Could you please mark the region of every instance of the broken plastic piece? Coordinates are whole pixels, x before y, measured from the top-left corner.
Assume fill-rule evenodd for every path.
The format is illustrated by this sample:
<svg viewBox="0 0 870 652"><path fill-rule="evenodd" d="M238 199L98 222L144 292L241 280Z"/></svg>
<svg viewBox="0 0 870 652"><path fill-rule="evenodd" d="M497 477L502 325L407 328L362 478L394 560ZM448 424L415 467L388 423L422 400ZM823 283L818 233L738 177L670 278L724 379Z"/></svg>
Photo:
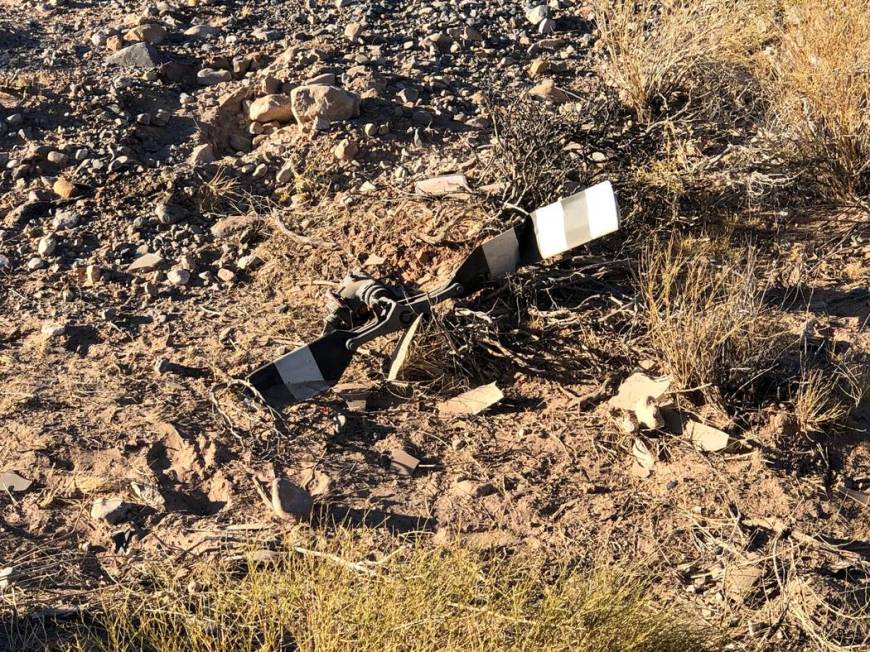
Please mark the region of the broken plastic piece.
<svg viewBox="0 0 870 652"><path fill-rule="evenodd" d="M689 421L684 425L684 430L694 445L697 450L707 452L714 452L722 450L728 446L729 440L728 434L716 428L694 421Z"/></svg>
<svg viewBox="0 0 870 652"><path fill-rule="evenodd" d="M503 392L493 383L473 389L440 403L438 407L439 411L442 415L476 415L499 401L504 397Z"/></svg>
<svg viewBox="0 0 870 652"><path fill-rule="evenodd" d="M389 451L390 465L393 470L404 475L412 475L421 461L400 448L395 448Z"/></svg>

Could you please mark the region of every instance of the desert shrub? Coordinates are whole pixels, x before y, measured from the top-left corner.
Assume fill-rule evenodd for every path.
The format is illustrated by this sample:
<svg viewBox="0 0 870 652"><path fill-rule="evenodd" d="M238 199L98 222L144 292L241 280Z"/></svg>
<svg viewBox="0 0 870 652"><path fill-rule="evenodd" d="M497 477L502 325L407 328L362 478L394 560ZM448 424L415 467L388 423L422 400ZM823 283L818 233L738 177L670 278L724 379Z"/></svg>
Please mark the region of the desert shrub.
<svg viewBox="0 0 870 652"><path fill-rule="evenodd" d="M618 91L623 102L634 110L641 121L648 121L673 101L676 95L704 104L719 104L728 96L739 95L746 90L748 55L763 43L770 11L766 2L735 3L724 0L673 0L669 2L656 2L652 0L610 0L597 3L595 14L600 35L599 46L607 57L603 75Z"/></svg>
<svg viewBox="0 0 870 652"><path fill-rule="evenodd" d="M651 242L643 252L638 281L649 343L674 381L683 389L699 389L712 398L718 396L720 390L730 391L748 383L773 357L778 333L770 311L763 302L763 293L757 282L754 252L751 248L738 252L705 238L672 236L669 240Z"/></svg>
<svg viewBox="0 0 870 652"><path fill-rule="evenodd" d="M547 569L541 554L521 553L510 556L486 556L458 545L438 546L412 545L378 563L366 562L371 538L346 531L330 542L323 538L314 554L280 553L276 562L264 566L251 557L234 571L229 563L201 564L188 577L156 569L150 596L116 590L106 595L93 623L77 630L78 649L176 651L253 650L485 650L508 649L663 651L717 649L717 641L674 608L655 608L648 597L649 580L626 569L600 567L592 570Z"/></svg>
<svg viewBox="0 0 870 652"><path fill-rule="evenodd" d="M787 144L786 152L805 169L809 179L832 198L849 200L870 195L870 47L870 1L864 0L824 3L797 0L789 4L777 42L762 60L771 104L774 130L779 139Z"/></svg>

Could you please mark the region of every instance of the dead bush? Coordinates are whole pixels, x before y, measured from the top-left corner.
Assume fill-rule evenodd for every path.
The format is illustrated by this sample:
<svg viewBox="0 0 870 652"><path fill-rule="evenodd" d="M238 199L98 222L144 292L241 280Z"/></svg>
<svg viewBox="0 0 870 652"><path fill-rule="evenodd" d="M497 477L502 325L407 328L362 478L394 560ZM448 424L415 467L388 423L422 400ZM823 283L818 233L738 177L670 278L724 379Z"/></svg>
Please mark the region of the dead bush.
<svg viewBox="0 0 870 652"><path fill-rule="evenodd" d="M824 3L796 0L788 10L778 43L763 60L775 131L781 141L786 141L791 156L808 172L807 177L831 198L849 200L870 195L870 47L870 0Z"/></svg>
<svg viewBox="0 0 870 652"><path fill-rule="evenodd" d="M771 314L762 301L763 293L756 280L754 251L750 248L739 253L708 239L693 237L680 238L673 236L668 241L654 241L643 252L639 275L640 291L649 343L675 382L683 389L700 389L709 398L717 399L721 390L729 390L748 383L772 358L777 332Z"/></svg>

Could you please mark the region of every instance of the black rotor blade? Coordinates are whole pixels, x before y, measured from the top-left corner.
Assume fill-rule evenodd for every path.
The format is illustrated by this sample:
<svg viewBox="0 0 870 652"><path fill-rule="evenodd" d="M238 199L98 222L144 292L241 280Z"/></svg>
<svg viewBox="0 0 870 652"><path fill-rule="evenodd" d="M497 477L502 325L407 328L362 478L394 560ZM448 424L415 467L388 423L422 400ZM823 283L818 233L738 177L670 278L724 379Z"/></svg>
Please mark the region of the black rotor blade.
<svg viewBox="0 0 870 652"><path fill-rule="evenodd" d="M270 405L279 408L291 403L307 399L321 393L337 383L350 363L353 353L347 349L347 343L355 334L347 331L333 331L308 344L288 353L274 361L259 368L248 377L248 381L261 393Z"/></svg>
<svg viewBox="0 0 870 652"><path fill-rule="evenodd" d="M569 197L536 210L523 223L508 230L478 246L461 265L448 285L458 283L462 285L464 295L474 293L489 281L504 277L522 267L562 253L618 230L619 226L619 215L615 197L610 183L605 181Z"/></svg>

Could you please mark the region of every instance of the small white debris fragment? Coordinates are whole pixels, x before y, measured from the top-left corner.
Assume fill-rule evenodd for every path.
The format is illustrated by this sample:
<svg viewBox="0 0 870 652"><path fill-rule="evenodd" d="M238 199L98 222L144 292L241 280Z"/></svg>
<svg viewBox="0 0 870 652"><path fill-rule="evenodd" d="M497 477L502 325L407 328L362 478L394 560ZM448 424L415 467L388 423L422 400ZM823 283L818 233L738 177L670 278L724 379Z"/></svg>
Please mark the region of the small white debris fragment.
<svg viewBox="0 0 870 652"><path fill-rule="evenodd" d="M632 453L637 463L644 469L651 470L655 467L656 459L642 440L638 438L635 438L633 444Z"/></svg>

